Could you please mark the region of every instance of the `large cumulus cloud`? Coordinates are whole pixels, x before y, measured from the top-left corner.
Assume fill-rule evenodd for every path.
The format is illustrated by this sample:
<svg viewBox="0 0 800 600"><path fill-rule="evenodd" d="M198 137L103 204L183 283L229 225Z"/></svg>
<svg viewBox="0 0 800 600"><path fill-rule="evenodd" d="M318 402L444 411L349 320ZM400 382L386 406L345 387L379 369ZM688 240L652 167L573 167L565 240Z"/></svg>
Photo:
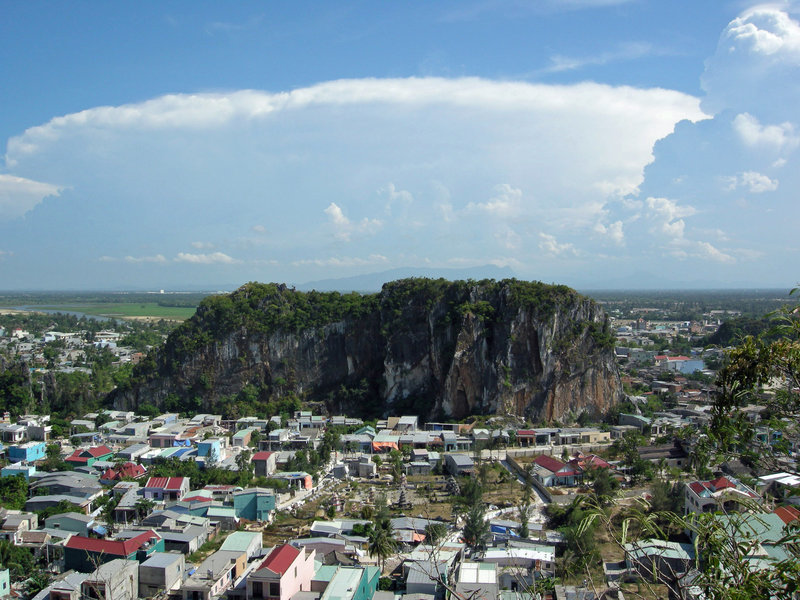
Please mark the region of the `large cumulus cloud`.
<svg viewBox="0 0 800 600"><path fill-rule="evenodd" d="M167 270L176 277L190 278L189 269L215 269L214 277L298 279L318 277L328 267L374 264L376 255L388 266L420 262L439 264L512 264L525 276L559 278L562 269L578 269L600 249L625 245L622 223L598 228L608 200L636 192L657 140L671 133L678 121L704 119L696 98L670 90L610 86L593 83L559 86L474 79L411 78L334 81L282 93L249 90L226 93L170 95L131 105L92 108L33 127L7 142L6 170L15 176L62 185L67 190L32 207L15 225L10 245L24 246L24 235L66 226L74 233L68 254L73 261L93 264L85 276L118 278L121 268ZM227 260L185 260L198 245L216 248ZM156 255L163 261L123 260Z"/></svg>
<svg viewBox="0 0 800 600"><path fill-rule="evenodd" d="M790 286L797 280L798 247L794 240L799 212L796 197L800 182L797 148L800 143L800 25L787 11L773 6L757 6L734 18L721 34L715 55L708 59L702 81L706 94L700 106L714 115L712 119L678 125L675 132L655 145L655 161L648 166L638 194L609 204L602 223L624 222L628 244L641 248L645 258L664 281L695 285Z"/></svg>

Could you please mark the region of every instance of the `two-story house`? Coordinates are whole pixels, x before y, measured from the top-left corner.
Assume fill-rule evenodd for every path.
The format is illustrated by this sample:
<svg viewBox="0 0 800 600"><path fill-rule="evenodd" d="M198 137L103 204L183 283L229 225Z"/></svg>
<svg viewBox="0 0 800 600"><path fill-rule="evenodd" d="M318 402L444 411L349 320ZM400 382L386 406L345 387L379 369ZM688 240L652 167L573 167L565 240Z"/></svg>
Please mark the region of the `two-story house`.
<svg viewBox="0 0 800 600"><path fill-rule="evenodd" d="M735 478L722 476L710 481L694 481L686 484L685 493L685 514L706 512L739 512L747 509L749 504L756 503L760 504L762 499L756 492Z"/></svg>
<svg viewBox="0 0 800 600"><path fill-rule="evenodd" d="M311 591L311 581L314 575L315 568L314 563L315 551L295 548L287 543L274 548L257 569L250 574L247 581L247 600L289 600L296 593L302 591Z"/></svg>

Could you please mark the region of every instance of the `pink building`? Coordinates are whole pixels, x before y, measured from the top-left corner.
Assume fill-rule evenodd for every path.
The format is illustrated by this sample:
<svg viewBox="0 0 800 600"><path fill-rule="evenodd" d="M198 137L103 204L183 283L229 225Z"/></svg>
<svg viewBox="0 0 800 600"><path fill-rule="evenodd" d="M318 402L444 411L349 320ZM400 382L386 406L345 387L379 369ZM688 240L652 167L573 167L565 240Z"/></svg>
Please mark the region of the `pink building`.
<svg viewBox="0 0 800 600"><path fill-rule="evenodd" d="M179 500L189 492L190 488L190 481L188 477L150 477L145 485L143 489L144 498L156 500L175 501Z"/></svg>
<svg viewBox="0 0 800 600"><path fill-rule="evenodd" d="M247 600L288 600L299 591L311 591L311 583L314 573L314 566L315 550L298 549L288 544L285 544L274 548L257 569L250 574L247 581Z"/></svg>

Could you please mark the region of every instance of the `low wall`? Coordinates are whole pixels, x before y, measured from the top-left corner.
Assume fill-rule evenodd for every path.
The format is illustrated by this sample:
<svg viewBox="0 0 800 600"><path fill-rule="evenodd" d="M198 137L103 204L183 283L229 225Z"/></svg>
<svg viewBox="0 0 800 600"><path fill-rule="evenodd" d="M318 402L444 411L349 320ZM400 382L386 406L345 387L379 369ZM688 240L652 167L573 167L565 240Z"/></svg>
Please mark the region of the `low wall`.
<svg viewBox="0 0 800 600"><path fill-rule="evenodd" d="M526 471L526 470L521 464L517 462L513 456L507 455L506 461L516 473L524 479L529 479L532 485L540 494L546 502L551 503L553 499L551 494L544 485Z"/></svg>

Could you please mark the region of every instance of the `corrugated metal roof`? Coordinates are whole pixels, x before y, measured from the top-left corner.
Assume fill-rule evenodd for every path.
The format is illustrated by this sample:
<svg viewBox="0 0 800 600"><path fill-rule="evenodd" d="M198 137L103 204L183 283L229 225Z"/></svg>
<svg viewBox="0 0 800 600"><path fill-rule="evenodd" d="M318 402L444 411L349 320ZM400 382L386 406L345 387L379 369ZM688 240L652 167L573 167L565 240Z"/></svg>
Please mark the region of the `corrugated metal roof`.
<svg viewBox="0 0 800 600"><path fill-rule="evenodd" d="M146 483L145 488L151 488L178 491L182 488L183 483L186 478L182 477L150 477Z"/></svg>
<svg viewBox="0 0 800 600"><path fill-rule="evenodd" d="M300 553L300 550L288 544L284 544L275 548L267 557L258 569L267 569L282 576Z"/></svg>
<svg viewBox="0 0 800 600"><path fill-rule="evenodd" d="M99 553L105 553L117 556L127 556L137 550L146 542L153 538L160 540L161 538L154 530L149 530L125 541L96 539L79 536L72 536L65 545L65 547Z"/></svg>

